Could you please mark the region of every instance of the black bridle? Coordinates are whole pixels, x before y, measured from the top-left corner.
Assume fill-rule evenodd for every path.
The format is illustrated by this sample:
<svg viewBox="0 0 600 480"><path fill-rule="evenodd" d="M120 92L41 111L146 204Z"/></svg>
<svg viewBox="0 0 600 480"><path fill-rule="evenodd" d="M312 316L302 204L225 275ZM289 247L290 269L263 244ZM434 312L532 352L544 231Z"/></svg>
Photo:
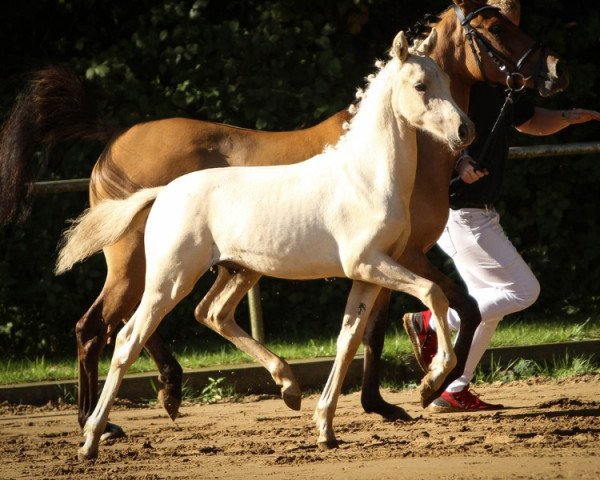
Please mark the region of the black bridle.
<svg viewBox="0 0 600 480"><path fill-rule="evenodd" d="M546 48L542 43L537 41L515 62L508 58L495 48L470 24L471 20L484 11L489 10L500 12L499 8L488 5L481 6L465 16L461 9L454 3L453 5L458 19L464 29L475 60L485 82L490 83L484 69L481 57L477 54L476 43L481 54L486 53L494 62L506 77L506 83L507 87L505 100L491 130L488 135L477 160L471 160L475 170L485 170L487 153L496 136L504 118L510 110L508 106L513 103L515 94L525 88L526 80L521 70L526 61L537 51L541 50L540 62L534 75L538 76L541 63ZM460 194L460 185L465 183L457 176L450 183L450 198L456 200Z"/></svg>
<svg viewBox="0 0 600 480"><path fill-rule="evenodd" d="M499 69L506 77L506 83L509 90L521 91L525 86L526 80L521 70L526 61L536 52L541 49L541 59L546 48L541 42L537 41L515 62L508 58L499 51L474 28L470 23L473 19L486 10L492 10L496 12L500 12L499 8L488 5L484 5L474 10L466 16L458 5L453 4L458 19L464 29L475 60L485 82L490 83L487 76L480 56L477 52L476 45L478 46L481 54L485 53L492 59Z"/></svg>

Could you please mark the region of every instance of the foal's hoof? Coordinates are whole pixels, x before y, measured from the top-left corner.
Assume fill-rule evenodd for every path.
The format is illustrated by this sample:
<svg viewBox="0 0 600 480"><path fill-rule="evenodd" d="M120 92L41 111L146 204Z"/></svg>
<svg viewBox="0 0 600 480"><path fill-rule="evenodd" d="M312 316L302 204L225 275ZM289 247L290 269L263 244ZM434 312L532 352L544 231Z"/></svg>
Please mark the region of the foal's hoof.
<svg viewBox="0 0 600 480"><path fill-rule="evenodd" d="M80 448L78 451L77 456L79 461L83 462L95 459L98 455L98 450L88 451L84 448Z"/></svg>
<svg viewBox="0 0 600 480"><path fill-rule="evenodd" d="M125 433L121 427L115 424L109 422L106 426L104 433L100 436L100 441L104 441L114 439L125 437Z"/></svg>
<svg viewBox="0 0 600 480"><path fill-rule="evenodd" d="M281 396L285 404L291 409L296 411L300 410L301 406L301 402L302 398L300 389L295 385L291 385L281 390Z"/></svg>
<svg viewBox="0 0 600 480"><path fill-rule="evenodd" d="M319 442L317 444L319 450L324 451L335 449L339 447L339 441L337 440L327 440L329 441Z"/></svg>
<svg viewBox="0 0 600 480"><path fill-rule="evenodd" d="M430 374L427 374L422 380L420 387L421 404L424 409L439 396L438 388L436 388Z"/></svg>
<svg viewBox="0 0 600 480"><path fill-rule="evenodd" d="M178 417L179 413L179 408L181 404L181 398L169 394L168 389L161 389L158 393L158 400L159 404L163 406L170 418L174 421Z"/></svg>
<svg viewBox="0 0 600 480"><path fill-rule="evenodd" d="M297 411L301 409L301 402L302 398L301 395L294 394L283 392L282 393L282 398L285 404L291 409Z"/></svg>

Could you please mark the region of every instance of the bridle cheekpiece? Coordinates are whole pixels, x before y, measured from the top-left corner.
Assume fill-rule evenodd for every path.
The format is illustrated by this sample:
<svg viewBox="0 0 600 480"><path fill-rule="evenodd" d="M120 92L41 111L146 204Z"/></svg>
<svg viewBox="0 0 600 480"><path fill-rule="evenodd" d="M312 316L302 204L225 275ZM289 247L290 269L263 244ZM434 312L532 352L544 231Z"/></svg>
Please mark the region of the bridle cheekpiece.
<svg viewBox="0 0 600 480"><path fill-rule="evenodd" d="M499 51L474 28L470 23L473 19L485 11L492 10L496 12L500 12L499 8L489 5L484 5L472 11L466 17L458 5L453 4L457 18L464 29L475 60L485 82L490 83L483 66L481 57L477 53L476 44L480 52L484 52L492 59L499 69L506 77L506 84L509 90L519 91L525 88L526 79L521 72L521 70L526 61L538 50L544 51L545 47L541 42L537 41L515 62L508 58Z"/></svg>

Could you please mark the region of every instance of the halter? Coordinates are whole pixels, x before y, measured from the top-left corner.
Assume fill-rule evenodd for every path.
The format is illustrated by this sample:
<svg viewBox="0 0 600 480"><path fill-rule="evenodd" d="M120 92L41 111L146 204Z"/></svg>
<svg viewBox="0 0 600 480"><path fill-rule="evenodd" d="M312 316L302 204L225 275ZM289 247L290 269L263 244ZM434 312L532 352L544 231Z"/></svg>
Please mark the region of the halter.
<svg viewBox="0 0 600 480"><path fill-rule="evenodd" d="M538 50L545 51L545 47L541 42L537 41L515 62L508 58L490 44L470 23L473 19L484 11L489 10L500 12L499 8L488 5L484 5L469 13L466 17L458 5L453 4L458 19L465 30L469 44L478 67L486 83L490 83L486 74L480 57L475 46L477 44L480 52L485 52L496 64L501 72L506 75L506 83L509 90L521 91L525 86L526 80L521 71L521 69L527 60Z"/></svg>

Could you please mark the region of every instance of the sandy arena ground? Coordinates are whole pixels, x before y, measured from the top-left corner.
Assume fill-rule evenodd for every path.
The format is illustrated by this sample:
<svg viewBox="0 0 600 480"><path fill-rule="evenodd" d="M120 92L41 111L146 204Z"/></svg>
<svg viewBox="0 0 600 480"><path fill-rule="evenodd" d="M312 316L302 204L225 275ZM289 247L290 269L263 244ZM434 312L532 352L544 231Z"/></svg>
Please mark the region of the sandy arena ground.
<svg viewBox="0 0 600 480"><path fill-rule="evenodd" d="M110 419L125 429L128 436L102 444L98 460L85 463L77 462L76 451L82 438L76 422L76 411L72 406L35 408L26 406L0 405L0 479L218 479L283 479L298 478L333 480L378 479L600 479L600 375L591 375L562 381L535 380L482 387L477 390L489 401L500 402L512 407L495 413L434 415L419 408L416 391L384 392L386 399L405 407L414 418L412 422L384 422L377 416L364 414L359 404L359 393L341 396L334 425L341 447L335 450L322 452L316 448L316 436L311 417L317 399L315 395L305 398L300 412L289 411L280 399L249 398L240 403L224 403L209 405L183 405L179 419L173 424L159 407L116 406Z"/></svg>

